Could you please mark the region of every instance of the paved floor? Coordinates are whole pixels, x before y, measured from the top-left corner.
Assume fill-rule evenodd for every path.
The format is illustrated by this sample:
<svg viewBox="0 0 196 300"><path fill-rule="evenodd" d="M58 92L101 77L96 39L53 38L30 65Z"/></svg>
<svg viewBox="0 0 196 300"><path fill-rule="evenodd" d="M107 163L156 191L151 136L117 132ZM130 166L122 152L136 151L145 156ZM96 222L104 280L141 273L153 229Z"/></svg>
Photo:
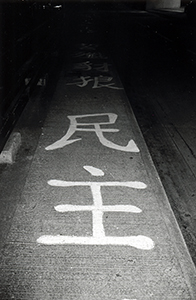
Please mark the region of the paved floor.
<svg viewBox="0 0 196 300"><path fill-rule="evenodd" d="M184 14L138 14L122 13L115 16L118 21L113 23L112 35L109 44L110 50L113 54L114 59L130 102L162 182L192 257L196 265L196 167L196 124L195 120L196 108L196 74L195 70L196 58L196 29L194 24L189 22Z"/></svg>
<svg viewBox="0 0 196 300"><path fill-rule="evenodd" d="M32 123L39 120L40 127L35 126L32 139L26 127L22 150L29 153L21 161L12 166L2 168L1 186L3 215L2 226L5 230L1 237L1 299L65 300L92 299L146 300L151 299L196 299L196 272L160 181L124 91L108 55L94 40L95 32L91 27L92 17L86 15L82 19L84 27L70 59L70 64L64 67L51 100L44 124L38 112L34 112ZM27 143L32 143L32 154L27 147Z"/></svg>

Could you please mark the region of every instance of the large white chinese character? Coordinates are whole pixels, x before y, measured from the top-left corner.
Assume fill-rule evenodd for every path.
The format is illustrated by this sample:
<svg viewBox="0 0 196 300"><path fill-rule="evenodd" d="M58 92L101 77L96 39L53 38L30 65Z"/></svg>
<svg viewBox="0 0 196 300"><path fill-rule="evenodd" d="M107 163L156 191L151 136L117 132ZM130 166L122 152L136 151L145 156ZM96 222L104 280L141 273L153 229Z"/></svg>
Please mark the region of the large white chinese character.
<svg viewBox="0 0 196 300"><path fill-rule="evenodd" d="M146 250L150 250L154 248L154 243L152 239L146 236L141 235L135 236L125 236L121 237L113 236L106 236L103 224L103 216L104 212L115 212L136 213L140 213L143 211L141 209L135 206L131 205L103 205L103 203L101 191L101 187L105 186L107 187L120 186L132 188L137 189L145 189L147 185L142 182L135 181L121 182L78 182L55 180L51 180L47 183L52 186L62 187L86 186L90 187L93 199L93 205L70 205L64 204L55 206L55 211L63 213L67 212L86 211L91 211L93 216L92 225L92 230L93 232L91 237L79 236L51 235L44 235L37 239L38 243L50 245L65 244L100 245L118 245L131 246L139 249Z"/></svg>
<svg viewBox="0 0 196 300"><path fill-rule="evenodd" d="M128 152L139 152L139 150L137 146L133 140L130 140L126 146L124 146L118 145L106 139L103 134L105 132L116 132L120 131L118 129L102 128L101 129L101 125L109 125L114 124L117 118L117 115L113 113L102 113L98 114L91 114L81 115L67 116L70 121L70 125L68 130L66 134L59 140L50 145L45 148L47 150L54 150L59 148L63 148L65 146L73 143L77 141L81 140L81 138L73 139L69 139L76 131L95 132L101 144L109 148L111 148L117 150ZM102 116L107 116L109 121L105 122L94 122L90 123L84 122L79 122L76 120L88 117L99 117Z"/></svg>

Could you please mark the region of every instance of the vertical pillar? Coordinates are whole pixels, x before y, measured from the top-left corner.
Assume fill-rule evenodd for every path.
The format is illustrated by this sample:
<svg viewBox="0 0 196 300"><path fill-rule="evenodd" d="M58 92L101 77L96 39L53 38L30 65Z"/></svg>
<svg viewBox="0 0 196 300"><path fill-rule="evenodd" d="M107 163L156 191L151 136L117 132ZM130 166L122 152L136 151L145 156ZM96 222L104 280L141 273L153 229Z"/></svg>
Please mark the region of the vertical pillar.
<svg viewBox="0 0 196 300"><path fill-rule="evenodd" d="M168 8L166 9L170 8L172 9L175 8L180 8L181 6L181 0L171 0L173 1L169 0L147 0L146 3L146 8L149 9L159 9Z"/></svg>

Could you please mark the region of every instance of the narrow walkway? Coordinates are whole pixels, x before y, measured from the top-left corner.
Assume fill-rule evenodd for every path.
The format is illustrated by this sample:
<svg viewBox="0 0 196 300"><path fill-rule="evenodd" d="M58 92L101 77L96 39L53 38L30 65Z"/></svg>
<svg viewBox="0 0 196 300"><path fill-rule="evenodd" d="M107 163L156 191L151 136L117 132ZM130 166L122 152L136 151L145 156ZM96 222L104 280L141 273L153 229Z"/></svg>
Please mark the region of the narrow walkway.
<svg viewBox="0 0 196 300"><path fill-rule="evenodd" d="M167 198L121 84L109 58L99 46L90 39L94 33L89 24L84 26L85 40L79 40L72 54L69 67L64 69L58 82L34 157L18 202L9 232L2 247L0 268L1 272L0 299L4 299L89 300L146 300L153 299L192 300L196 299L196 272L171 209Z"/></svg>

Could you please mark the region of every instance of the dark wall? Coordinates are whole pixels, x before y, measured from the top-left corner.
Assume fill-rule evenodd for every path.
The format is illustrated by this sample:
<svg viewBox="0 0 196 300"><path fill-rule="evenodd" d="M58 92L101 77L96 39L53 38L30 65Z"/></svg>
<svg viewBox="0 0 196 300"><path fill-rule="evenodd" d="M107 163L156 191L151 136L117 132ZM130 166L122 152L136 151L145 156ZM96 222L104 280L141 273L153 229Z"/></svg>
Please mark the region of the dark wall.
<svg viewBox="0 0 196 300"><path fill-rule="evenodd" d="M57 16L56 17L57 11L53 9L50 4L46 4L42 1L37 2L19 1L5 1L0 3L0 152L4 144L28 99L31 88L39 78L53 50L54 45L56 44L54 39Z"/></svg>

